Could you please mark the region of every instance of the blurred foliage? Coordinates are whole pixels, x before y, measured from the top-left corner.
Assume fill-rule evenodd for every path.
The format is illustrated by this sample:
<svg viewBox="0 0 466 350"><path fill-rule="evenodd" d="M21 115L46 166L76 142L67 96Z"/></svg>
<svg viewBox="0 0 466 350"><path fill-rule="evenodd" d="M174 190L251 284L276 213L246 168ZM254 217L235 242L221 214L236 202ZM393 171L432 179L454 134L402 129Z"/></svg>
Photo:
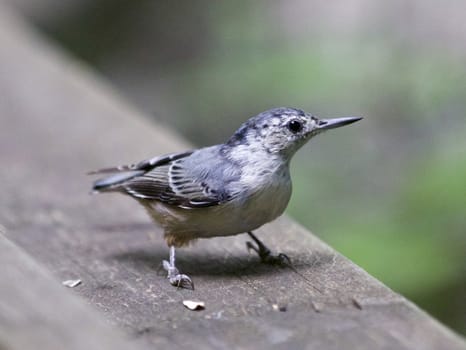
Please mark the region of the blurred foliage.
<svg viewBox="0 0 466 350"><path fill-rule="evenodd" d="M444 145L440 154L427 154L405 167L403 184L383 201L387 204L380 207L380 198L367 198L364 206L356 205L356 211L364 210L358 214L343 210L338 212L338 220L329 220L321 231L325 232L326 240L367 270L393 288L421 304L426 309L447 320L464 332L465 281L466 267L465 220L466 196L465 189L466 169L466 147L459 148L456 140L450 145ZM296 206L301 206L299 200L292 203L291 213ZM300 179L303 187L306 181Z"/></svg>
<svg viewBox="0 0 466 350"><path fill-rule="evenodd" d="M452 327L466 334L466 58L466 41L462 40L462 22L454 15L466 11L466 5L458 0L439 6L434 1L413 1L373 2L362 0L352 0L340 5L311 1L164 2L136 1L84 1L74 0L75 6L67 12L63 2L55 17L48 11L46 18L34 18L38 26L74 53L93 64L144 110L155 115L158 121L170 124L198 145L221 142L248 117L274 106L296 106L321 116L364 115L364 122L319 137L299 152L293 162L294 193L288 212L330 244L395 290L405 295Z"/></svg>

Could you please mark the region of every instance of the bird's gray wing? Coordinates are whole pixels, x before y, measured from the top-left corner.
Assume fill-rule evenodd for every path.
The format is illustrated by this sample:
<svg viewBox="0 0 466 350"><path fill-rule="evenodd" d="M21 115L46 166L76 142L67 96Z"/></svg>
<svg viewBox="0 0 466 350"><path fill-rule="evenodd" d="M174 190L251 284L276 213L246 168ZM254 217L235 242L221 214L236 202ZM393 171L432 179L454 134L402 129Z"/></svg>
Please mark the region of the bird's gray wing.
<svg viewBox="0 0 466 350"><path fill-rule="evenodd" d="M188 209L207 207L217 205L229 201L237 194L230 190L228 185L239 178L237 167L228 166L228 162L219 155L215 147L208 147L183 157L175 157L171 160L160 165L154 166L148 171L137 175L120 184L119 189L136 198L157 200L172 205Z"/></svg>
<svg viewBox="0 0 466 350"><path fill-rule="evenodd" d="M171 162L191 155L195 151L187 151L185 152L175 153L159 156L136 163L101 169L96 171L89 172L88 175L103 174L109 174L111 175L99 179L94 182L92 190L92 193L115 191L125 191L123 185L131 179L135 178L144 174L159 166L163 166Z"/></svg>
<svg viewBox="0 0 466 350"><path fill-rule="evenodd" d="M103 174L110 174L123 172L140 171L149 171L155 167L164 165L169 163L172 161L189 156L195 151L190 150L188 151L168 154L147 159L140 162L127 165L122 165L113 167L105 168L94 171L88 172L88 175Z"/></svg>

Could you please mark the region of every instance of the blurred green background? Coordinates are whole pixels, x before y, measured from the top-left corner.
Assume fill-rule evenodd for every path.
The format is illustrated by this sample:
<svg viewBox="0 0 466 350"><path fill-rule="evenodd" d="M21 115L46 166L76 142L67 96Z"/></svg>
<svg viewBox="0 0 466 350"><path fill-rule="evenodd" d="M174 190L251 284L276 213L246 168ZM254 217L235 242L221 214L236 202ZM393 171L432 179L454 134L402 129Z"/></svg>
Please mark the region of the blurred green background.
<svg viewBox="0 0 466 350"><path fill-rule="evenodd" d="M212 1L42 0L10 0L44 32L73 54L92 65L105 76L131 101L160 123L168 124L199 146L222 142L247 118L271 107L295 106L323 117L358 115L365 116L364 122L318 137L298 153L293 163L294 193L287 212L338 250L395 290L406 296L459 332L466 334L466 23L466 1L387 1L353 0L331 2L298 0L276 1Z"/></svg>

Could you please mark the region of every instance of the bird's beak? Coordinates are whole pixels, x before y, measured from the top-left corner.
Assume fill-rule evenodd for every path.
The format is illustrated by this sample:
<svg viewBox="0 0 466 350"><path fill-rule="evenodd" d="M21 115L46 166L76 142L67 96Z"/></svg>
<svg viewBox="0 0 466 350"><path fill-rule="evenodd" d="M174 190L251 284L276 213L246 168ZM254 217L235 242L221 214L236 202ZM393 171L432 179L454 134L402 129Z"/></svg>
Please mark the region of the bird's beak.
<svg viewBox="0 0 466 350"><path fill-rule="evenodd" d="M324 119L319 119L317 123L316 129L320 131L336 128L350 124L358 121L364 118L360 117L340 117L342 118Z"/></svg>

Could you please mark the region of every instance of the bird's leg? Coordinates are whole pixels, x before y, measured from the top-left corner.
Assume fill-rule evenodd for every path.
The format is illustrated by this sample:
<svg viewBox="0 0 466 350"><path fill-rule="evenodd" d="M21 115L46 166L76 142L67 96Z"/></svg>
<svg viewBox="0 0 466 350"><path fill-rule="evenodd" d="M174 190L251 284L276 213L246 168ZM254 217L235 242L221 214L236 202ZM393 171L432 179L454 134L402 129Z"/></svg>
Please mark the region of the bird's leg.
<svg viewBox="0 0 466 350"><path fill-rule="evenodd" d="M163 259L163 267L168 273L167 277L172 285L178 287L192 289L194 289L194 285L192 281L188 276L184 274L180 274L178 270L175 265L175 247L170 245L169 261Z"/></svg>
<svg viewBox="0 0 466 350"><path fill-rule="evenodd" d="M275 255L272 254L269 248L268 248L250 231L248 234L253 240L257 244L257 248L251 241L246 242L246 247L247 245L248 250L254 250L258 254L260 258L263 263L271 264L284 265L291 265L291 262L288 256L282 253Z"/></svg>

